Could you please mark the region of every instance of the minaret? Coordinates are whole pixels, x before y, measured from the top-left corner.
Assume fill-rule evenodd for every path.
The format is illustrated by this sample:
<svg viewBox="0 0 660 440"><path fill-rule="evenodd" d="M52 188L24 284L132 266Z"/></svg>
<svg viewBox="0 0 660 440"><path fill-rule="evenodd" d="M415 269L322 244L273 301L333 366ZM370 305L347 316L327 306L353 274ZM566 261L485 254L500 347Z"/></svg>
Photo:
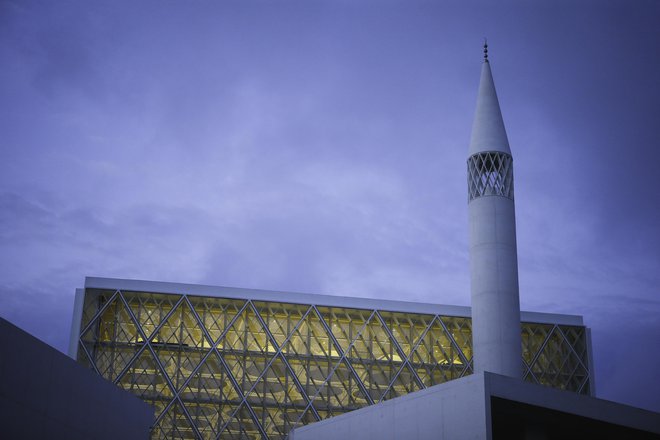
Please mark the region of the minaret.
<svg viewBox="0 0 660 440"><path fill-rule="evenodd" d="M522 379L521 333L513 182L513 162L488 59L488 50L485 42L476 111L472 129L468 158L468 192L472 317L474 373L486 371Z"/></svg>

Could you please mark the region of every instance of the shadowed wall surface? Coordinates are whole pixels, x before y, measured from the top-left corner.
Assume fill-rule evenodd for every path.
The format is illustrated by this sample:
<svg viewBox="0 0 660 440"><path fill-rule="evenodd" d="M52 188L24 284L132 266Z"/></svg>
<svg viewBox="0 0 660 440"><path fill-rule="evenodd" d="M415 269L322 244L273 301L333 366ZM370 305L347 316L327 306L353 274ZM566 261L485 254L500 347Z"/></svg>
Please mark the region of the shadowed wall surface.
<svg viewBox="0 0 660 440"><path fill-rule="evenodd" d="M148 440L154 412L149 406L132 395L117 388L81 366L66 356L0 317L0 430L3 438L12 439L127 440Z"/></svg>

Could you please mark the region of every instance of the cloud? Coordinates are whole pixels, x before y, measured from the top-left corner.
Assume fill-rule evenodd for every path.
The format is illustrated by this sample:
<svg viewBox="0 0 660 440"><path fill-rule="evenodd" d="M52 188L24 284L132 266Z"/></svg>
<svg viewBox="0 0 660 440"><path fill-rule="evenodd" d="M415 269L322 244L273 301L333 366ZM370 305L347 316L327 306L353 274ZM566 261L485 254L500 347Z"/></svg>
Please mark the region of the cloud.
<svg viewBox="0 0 660 440"><path fill-rule="evenodd" d="M608 331L617 323L613 346L632 339L653 347L660 252L660 209L652 196L657 186L657 115L659 62L649 54L657 52L657 7L648 4L632 9L626 2L595 11L567 1L566 8L540 8L393 2L375 12L372 4L294 3L276 6L246 2L113 3L51 2L1 2L0 51L0 91L2 146L0 154L0 270L5 285L0 295L1 312L63 349L73 293L85 275L138 278L460 304L469 303L465 158L475 101L482 34L490 36L493 69L515 161L521 300L525 309L583 315L597 337L596 358L607 396L616 397L644 359L641 349L611 356Z"/></svg>

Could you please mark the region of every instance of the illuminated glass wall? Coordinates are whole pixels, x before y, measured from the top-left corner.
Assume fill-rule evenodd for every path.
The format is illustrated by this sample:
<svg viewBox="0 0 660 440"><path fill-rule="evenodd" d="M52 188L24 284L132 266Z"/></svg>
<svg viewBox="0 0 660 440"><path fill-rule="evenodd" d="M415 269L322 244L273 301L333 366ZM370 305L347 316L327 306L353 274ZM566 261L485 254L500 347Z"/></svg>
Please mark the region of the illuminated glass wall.
<svg viewBox="0 0 660 440"><path fill-rule="evenodd" d="M219 439L283 439L292 428L399 396L472 373L470 318L396 312L181 295L86 289L83 306L78 361L154 406L156 415L152 438ZM590 393L585 327L527 323L522 323L523 353L526 380L584 394Z"/></svg>

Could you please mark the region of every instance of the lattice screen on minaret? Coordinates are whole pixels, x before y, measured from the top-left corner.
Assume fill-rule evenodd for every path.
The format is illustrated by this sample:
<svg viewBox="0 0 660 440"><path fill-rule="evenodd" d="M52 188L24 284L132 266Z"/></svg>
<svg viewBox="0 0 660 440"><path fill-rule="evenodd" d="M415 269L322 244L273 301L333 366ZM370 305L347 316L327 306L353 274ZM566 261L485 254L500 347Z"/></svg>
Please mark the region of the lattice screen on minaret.
<svg viewBox="0 0 660 440"><path fill-rule="evenodd" d="M481 196L490 195L504 196L513 200L514 196L513 187L513 174L512 159L511 155L500 152L486 152L473 155L468 158L468 179L469 201Z"/></svg>

